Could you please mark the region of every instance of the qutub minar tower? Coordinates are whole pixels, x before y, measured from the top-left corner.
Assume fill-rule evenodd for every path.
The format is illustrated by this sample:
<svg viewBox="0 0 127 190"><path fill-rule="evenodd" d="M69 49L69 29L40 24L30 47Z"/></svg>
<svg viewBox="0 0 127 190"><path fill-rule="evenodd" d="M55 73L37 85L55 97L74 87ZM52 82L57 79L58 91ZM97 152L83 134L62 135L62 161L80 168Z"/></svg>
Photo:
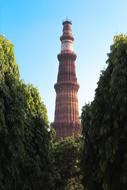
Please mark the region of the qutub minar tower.
<svg viewBox="0 0 127 190"><path fill-rule="evenodd" d="M75 137L79 135L81 130L81 126L79 118L78 106L78 102L77 93L79 88L79 84L77 82L76 74L75 69L75 65L76 55L74 52L73 48L73 44L74 38L72 34L72 28L71 30L72 22L67 20L63 22L63 33L61 37L60 36L61 44L61 51L59 55L58 53L59 67L57 79L57 82L54 86L56 93L55 115L53 126L56 131L56 135L58 138L70 136L74 136Z"/></svg>

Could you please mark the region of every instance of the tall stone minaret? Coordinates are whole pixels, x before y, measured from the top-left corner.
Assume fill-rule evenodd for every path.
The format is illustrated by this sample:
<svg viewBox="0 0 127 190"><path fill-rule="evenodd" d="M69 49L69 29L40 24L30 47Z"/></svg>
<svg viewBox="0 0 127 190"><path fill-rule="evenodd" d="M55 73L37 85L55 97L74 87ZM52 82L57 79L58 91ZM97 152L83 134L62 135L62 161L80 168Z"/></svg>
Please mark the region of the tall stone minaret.
<svg viewBox="0 0 127 190"><path fill-rule="evenodd" d="M58 73L57 82L54 86L56 93L55 117L54 120L53 127L54 127L56 131L56 135L58 138L63 137L70 136L74 136L74 137L79 135L81 130L81 124L80 126L78 107L78 102L77 93L79 88L79 84L77 82L76 74L75 70L75 66L76 54L74 53L73 44L74 38L72 34L72 28L71 30L72 22L67 20L63 22L63 33L61 37L60 36L61 44L61 50L60 54L58 54L59 65L59 69Z"/></svg>

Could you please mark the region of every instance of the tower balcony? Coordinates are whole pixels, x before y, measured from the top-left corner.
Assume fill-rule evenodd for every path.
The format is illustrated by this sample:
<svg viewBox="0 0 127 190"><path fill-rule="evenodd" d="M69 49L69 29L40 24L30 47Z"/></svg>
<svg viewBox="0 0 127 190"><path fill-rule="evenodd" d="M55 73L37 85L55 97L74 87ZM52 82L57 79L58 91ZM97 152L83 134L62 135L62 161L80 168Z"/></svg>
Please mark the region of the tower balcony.
<svg viewBox="0 0 127 190"><path fill-rule="evenodd" d="M64 89L65 91L65 87L68 91L68 88L72 90L73 89L76 91L78 91L79 87L79 84L77 82L69 81L65 81L63 82L59 82L54 85L55 90L56 92L60 91Z"/></svg>
<svg viewBox="0 0 127 190"><path fill-rule="evenodd" d="M58 60L61 61L70 59L74 61L75 61L77 56L76 55L74 52L70 52L69 50L66 50L61 53L57 55Z"/></svg>

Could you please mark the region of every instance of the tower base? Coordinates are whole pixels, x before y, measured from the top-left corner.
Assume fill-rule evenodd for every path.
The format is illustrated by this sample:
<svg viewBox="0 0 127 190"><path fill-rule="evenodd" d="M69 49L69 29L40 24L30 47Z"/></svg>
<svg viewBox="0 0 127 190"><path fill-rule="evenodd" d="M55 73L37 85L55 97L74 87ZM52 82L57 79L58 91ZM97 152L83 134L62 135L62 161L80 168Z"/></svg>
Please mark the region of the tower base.
<svg viewBox="0 0 127 190"><path fill-rule="evenodd" d="M71 137L77 137L81 135L81 124L79 123L74 123L72 122L70 123L54 122L52 125L56 132L56 138L60 138Z"/></svg>

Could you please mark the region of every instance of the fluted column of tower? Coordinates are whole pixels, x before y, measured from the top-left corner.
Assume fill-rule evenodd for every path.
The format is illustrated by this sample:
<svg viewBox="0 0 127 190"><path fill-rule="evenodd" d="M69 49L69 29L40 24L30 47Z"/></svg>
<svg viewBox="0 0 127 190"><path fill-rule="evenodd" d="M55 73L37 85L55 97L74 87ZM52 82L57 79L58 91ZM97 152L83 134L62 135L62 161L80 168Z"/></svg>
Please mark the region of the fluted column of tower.
<svg viewBox="0 0 127 190"><path fill-rule="evenodd" d="M76 136L80 134L80 129L81 131L80 125L78 107L78 101L77 94L79 87L76 76L75 67L76 54L74 53L73 44L74 38L72 34L72 28L71 30L72 25L71 21L68 21L68 20L63 22L63 33L61 37L60 36L61 44L61 51L59 55L58 53L59 67L57 81L57 82L54 87L56 92L56 93L55 116L53 126L54 127L56 131L56 135L59 139L61 137L72 136Z"/></svg>

